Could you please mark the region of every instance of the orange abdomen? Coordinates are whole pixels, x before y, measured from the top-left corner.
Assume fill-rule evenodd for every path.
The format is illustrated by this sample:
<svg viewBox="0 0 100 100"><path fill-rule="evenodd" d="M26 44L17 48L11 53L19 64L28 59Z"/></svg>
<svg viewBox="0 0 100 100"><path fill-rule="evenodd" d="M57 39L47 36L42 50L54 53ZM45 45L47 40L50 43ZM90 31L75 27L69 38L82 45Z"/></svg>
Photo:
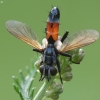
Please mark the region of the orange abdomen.
<svg viewBox="0 0 100 100"><path fill-rule="evenodd" d="M59 27L59 23L57 22L52 23L48 22L47 21L47 25L46 29L47 27L46 33L46 37L48 40L51 35L54 41L58 40L58 35Z"/></svg>

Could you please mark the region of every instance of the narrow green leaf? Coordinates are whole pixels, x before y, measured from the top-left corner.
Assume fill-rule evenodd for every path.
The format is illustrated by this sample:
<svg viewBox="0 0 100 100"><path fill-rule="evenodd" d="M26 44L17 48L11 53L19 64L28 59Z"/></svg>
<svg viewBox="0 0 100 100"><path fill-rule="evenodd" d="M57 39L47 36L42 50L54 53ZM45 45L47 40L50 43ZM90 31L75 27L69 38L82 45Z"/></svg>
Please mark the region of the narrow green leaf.
<svg viewBox="0 0 100 100"><path fill-rule="evenodd" d="M30 90L34 79L32 78L30 81L29 92Z"/></svg>
<svg viewBox="0 0 100 100"><path fill-rule="evenodd" d="M31 92L30 93L30 97L33 99L34 92L35 88L32 88Z"/></svg>
<svg viewBox="0 0 100 100"><path fill-rule="evenodd" d="M21 88L18 78L14 76L12 76L12 77L17 85Z"/></svg>
<svg viewBox="0 0 100 100"><path fill-rule="evenodd" d="M19 92L19 93L21 100L25 100L24 99L21 92Z"/></svg>
<svg viewBox="0 0 100 100"><path fill-rule="evenodd" d="M22 70L19 70L19 73L22 81L24 82L25 80L25 78L22 72Z"/></svg>
<svg viewBox="0 0 100 100"><path fill-rule="evenodd" d="M19 90L18 85L17 87L14 83L13 86L16 92L19 94Z"/></svg>
<svg viewBox="0 0 100 100"><path fill-rule="evenodd" d="M28 73L29 75L30 71L30 70L28 66L26 66L26 70Z"/></svg>

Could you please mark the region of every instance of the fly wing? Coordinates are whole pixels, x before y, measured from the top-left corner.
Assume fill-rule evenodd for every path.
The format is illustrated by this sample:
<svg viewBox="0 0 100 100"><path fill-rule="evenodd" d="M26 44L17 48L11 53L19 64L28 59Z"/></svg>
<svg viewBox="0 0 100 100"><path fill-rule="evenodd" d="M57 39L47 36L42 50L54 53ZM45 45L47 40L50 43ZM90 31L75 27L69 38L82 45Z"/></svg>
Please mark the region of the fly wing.
<svg viewBox="0 0 100 100"><path fill-rule="evenodd" d="M18 21L10 20L6 22L6 27L7 29L12 35L21 40L35 48L41 51L42 50L42 46L41 45L37 40L37 38L35 34L31 29L29 26L24 23Z"/></svg>
<svg viewBox="0 0 100 100"><path fill-rule="evenodd" d="M94 42L98 39L99 35L99 33L95 30L81 30L83 31L79 31L67 37L67 38L63 43L61 47L60 51L64 52L78 48L88 45Z"/></svg>

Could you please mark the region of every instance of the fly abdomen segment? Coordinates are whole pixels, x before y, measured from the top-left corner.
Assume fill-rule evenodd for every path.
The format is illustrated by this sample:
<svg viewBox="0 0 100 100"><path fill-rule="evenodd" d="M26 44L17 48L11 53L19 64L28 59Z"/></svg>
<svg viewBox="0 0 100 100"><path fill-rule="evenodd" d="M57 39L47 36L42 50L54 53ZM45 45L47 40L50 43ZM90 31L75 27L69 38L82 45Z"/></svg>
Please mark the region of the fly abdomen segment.
<svg viewBox="0 0 100 100"><path fill-rule="evenodd" d="M58 40L58 35L59 27L60 13L59 9L57 7L53 7L51 11L49 13L47 21L46 30L45 29L46 33L46 37L47 39L49 44L54 44L55 41ZM53 41L53 42L52 43L52 41Z"/></svg>
<svg viewBox="0 0 100 100"><path fill-rule="evenodd" d="M53 7L49 13L48 20L46 21L54 22L58 22L60 18L60 12L58 8L57 7Z"/></svg>
<svg viewBox="0 0 100 100"><path fill-rule="evenodd" d="M54 41L58 40L58 35L59 27L59 23L58 22L50 23L52 22L47 22L46 31L46 37L48 41L51 35Z"/></svg>

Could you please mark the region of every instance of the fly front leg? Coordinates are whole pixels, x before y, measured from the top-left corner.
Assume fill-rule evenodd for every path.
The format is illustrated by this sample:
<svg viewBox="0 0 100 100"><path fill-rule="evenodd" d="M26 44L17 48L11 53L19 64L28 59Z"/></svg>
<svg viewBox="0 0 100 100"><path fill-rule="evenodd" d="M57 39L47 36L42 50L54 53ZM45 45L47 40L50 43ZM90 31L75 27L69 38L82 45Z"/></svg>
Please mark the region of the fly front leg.
<svg viewBox="0 0 100 100"><path fill-rule="evenodd" d="M43 80L42 76L43 76L42 72L39 80L40 81L42 81Z"/></svg>
<svg viewBox="0 0 100 100"><path fill-rule="evenodd" d="M59 60L57 58L57 61L56 61L59 74L62 85L63 83L61 75L61 72Z"/></svg>
<svg viewBox="0 0 100 100"><path fill-rule="evenodd" d="M81 63L72 61L72 55L71 55L67 53L62 52L58 52L59 54L63 56L70 57L70 59L69 59L72 63L79 64Z"/></svg>
<svg viewBox="0 0 100 100"><path fill-rule="evenodd" d="M46 77L48 81L49 83L50 77L46 76L48 77Z"/></svg>
<svg viewBox="0 0 100 100"><path fill-rule="evenodd" d="M42 82L43 80L45 77L45 76L41 79Z"/></svg>

